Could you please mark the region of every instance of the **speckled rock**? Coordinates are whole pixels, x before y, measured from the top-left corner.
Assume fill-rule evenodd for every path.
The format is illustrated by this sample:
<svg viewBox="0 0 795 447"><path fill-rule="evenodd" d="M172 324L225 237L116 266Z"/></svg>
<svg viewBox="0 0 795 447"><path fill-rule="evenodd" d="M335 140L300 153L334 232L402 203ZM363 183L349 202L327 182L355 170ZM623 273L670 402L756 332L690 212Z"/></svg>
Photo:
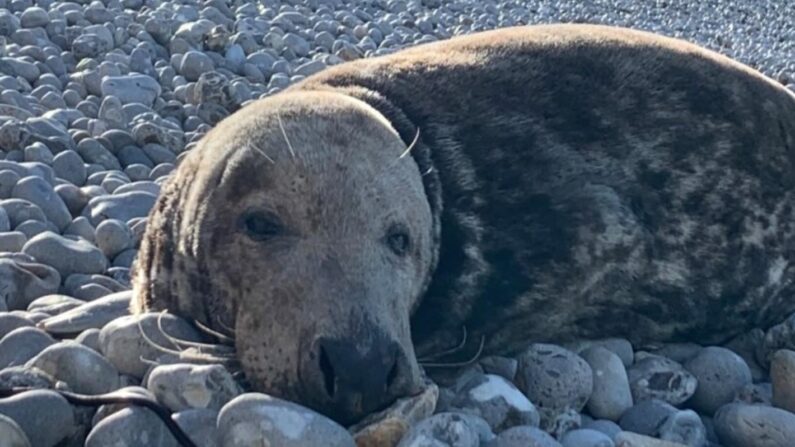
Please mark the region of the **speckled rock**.
<svg viewBox="0 0 795 447"><path fill-rule="evenodd" d="M698 384L694 394L687 403L699 412L711 415L721 406L732 401L738 391L744 386L751 383L752 379L750 370L742 358L730 350L720 347L707 347L700 351L698 355L687 361L683 366L697 379Z"/></svg>
<svg viewBox="0 0 795 447"><path fill-rule="evenodd" d="M176 364L156 366L148 375L147 388L157 397L158 401L169 407L173 411L180 411L194 408L203 409L220 410L224 405L242 392L230 373L221 365L207 365Z"/></svg>
<svg viewBox="0 0 795 447"><path fill-rule="evenodd" d="M684 402L694 394L698 383L695 377L678 363L667 358L656 356L649 356L635 362L633 366L628 369L628 376L633 398L635 403L654 398L659 399L674 405L678 405Z"/></svg>
<svg viewBox="0 0 795 447"><path fill-rule="evenodd" d="M452 412L441 412L421 421L409 430L399 443L398 447L453 445L464 447L475 447L494 439L494 435L484 420L476 416Z"/></svg>
<svg viewBox="0 0 795 447"><path fill-rule="evenodd" d="M538 426L540 421L540 416L535 407L521 391L503 377L489 374L477 374L470 377L455 388L455 398L451 401L450 406L457 411L475 415L483 418L496 434L508 428L519 425Z"/></svg>
<svg viewBox="0 0 795 447"><path fill-rule="evenodd" d="M618 433L614 439L616 447L687 447L682 444L658 439L635 433L625 431Z"/></svg>
<svg viewBox="0 0 795 447"><path fill-rule="evenodd" d="M795 413L795 351L783 349L778 351L773 355L770 368L770 374L772 385L772 403L777 407L781 408L790 412Z"/></svg>
<svg viewBox="0 0 795 447"><path fill-rule="evenodd" d="M293 403L259 393L248 393L239 396L224 406L218 417L217 423L220 439L220 444L226 447L248 447L266 438L271 445L278 445L284 447L300 447L312 445L322 445L330 447L355 447L353 439L344 428L324 416Z"/></svg>
<svg viewBox="0 0 795 447"><path fill-rule="evenodd" d="M717 411L713 420L715 431L721 443L727 447L791 447L795 438L795 414L777 408L759 405L751 405L736 403L731 403L722 407Z"/></svg>
<svg viewBox="0 0 795 447"><path fill-rule="evenodd" d="M559 413L569 408L579 411L583 409L593 391L593 374L590 367L586 361L572 352L558 346L545 344L533 344L518 357L519 364L515 383L538 408L541 415L542 427L548 427Z"/></svg>

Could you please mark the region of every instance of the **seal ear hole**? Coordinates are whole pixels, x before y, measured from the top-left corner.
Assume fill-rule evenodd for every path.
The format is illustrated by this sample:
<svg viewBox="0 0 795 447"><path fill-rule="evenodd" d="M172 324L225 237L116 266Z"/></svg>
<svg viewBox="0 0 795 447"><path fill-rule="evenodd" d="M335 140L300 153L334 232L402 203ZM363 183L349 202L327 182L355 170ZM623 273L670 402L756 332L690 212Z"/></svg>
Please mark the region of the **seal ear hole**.
<svg viewBox="0 0 795 447"><path fill-rule="evenodd" d="M328 396L333 399L335 392L335 376L334 371L327 353L325 349L321 345L320 350L320 367L323 375L325 388Z"/></svg>
<svg viewBox="0 0 795 447"><path fill-rule="evenodd" d="M240 225L247 235L252 239L259 241L263 241L271 239L283 233L283 226L277 216L273 213L261 211L247 211L240 217Z"/></svg>
<svg viewBox="0 0 795 447"><path fill-rule="evenodd" d="M387 233L385 240L386 243L392 252L401 257L407 255L411 247L411 239L407 228L403 225L395 224L390 227Z"/></svg>

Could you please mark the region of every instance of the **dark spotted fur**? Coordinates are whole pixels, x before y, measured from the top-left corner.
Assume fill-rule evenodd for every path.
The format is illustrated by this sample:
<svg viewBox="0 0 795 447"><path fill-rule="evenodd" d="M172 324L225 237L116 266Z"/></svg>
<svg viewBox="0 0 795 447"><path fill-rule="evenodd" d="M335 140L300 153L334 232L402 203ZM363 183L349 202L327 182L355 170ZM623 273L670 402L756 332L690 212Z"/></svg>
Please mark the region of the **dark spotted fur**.
<svg viewBox="0 0 795 447"><path fill-rule="evenodd" d="M330 68L289 90L334 90L362 99L388 117L408 145L419 128L419 143L411 152L423 172L429 201L440 222L440 252L437 270L411 324L419 355L453 344L463 324L475 340L484 335L489 352L510 352L533 340L559 341L591 337L624 336L637 343L672 339L716 343L753 326L769 326L795 310L795 210L795 95L751 69L693 45L640 32L595 26L539 26L488 32Z"/></svg>

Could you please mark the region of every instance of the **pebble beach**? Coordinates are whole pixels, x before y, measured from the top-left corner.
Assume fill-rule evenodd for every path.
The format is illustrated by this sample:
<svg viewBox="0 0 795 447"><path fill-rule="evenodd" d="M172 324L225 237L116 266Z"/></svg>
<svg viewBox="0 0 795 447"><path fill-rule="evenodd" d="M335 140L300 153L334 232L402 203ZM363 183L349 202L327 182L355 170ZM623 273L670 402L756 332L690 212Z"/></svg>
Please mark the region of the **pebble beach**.
<svg viewBox="0 0 795 447"><path fill-rule="evenodd" d="M445 381L429 382L424 391L348 428L297 404L248 390L234 363L233 350L193 324L169 314L130 315L130 274L150 212L163 184L181 160L213 126L248 103L273 94L334 64L391 53L406 47L496 28L551 23L595 23L632 27L694 42L751 66L795 92L795 0L647 0L505 0L73 0L0 0L0 397L0 447L181 446L178 436L155 412L139 404L77 402L68 395L132 397L172 413L171 420L198 446L594 447L795 447L795 314L770 328L756 328L719 347L692 343L635 346L623 339L591 340L569 345L531 344L516 357L484 357ZM3 392L20 387L36 390Z"/></svg>

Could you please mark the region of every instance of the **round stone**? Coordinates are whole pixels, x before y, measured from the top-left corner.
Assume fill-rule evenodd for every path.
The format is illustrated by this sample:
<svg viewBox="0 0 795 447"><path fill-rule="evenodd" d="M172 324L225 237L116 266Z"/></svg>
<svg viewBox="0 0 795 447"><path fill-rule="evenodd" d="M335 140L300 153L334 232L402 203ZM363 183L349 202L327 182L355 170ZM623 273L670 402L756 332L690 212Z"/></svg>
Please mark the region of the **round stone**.
<svg viewBox="0 0 795 447"><path fill-rule="evenodd" d="M694 394L688 403L693 408L702 413L711 415L721 406L732 401L739 390L752 382L750 369L742 358L728 349L720 347L707 347L700 351L698 355L687 361L683 366L697 379L698 384Z"/></svg>
<svg viewBox="0 0 795 447"><path fill-rule="evenodd" d="M271 444L286 447L300 447L312 445L321 445L331 447L354 447L355 444L350 434L344 428L322 415L293 403L263 394L255 393L247 393L239 396L224 406L218 417L217 424L221 445L228 447L247 447L267 439Z"/></svg>
<svg viewBox="0 0 795 447"><path fill-rule="evenodd" d="M633 405L632 396L626 371L622 360L614 353L600 346L595 346L582 351L579 355L584 358L593 371L593 392L587 404L587 408L590 415L597 418L602 418L617 421L625 411Z"/></svg>
<svg viewBox="0 0 795 447"><path fill-rule="evenodd" d="M547 427L551 424L557 415L568 409L581 411L591 396L593 389L593 373L587 362L581 357L559 346L546 344L533 344L517 358L519 362L516 379L516 384L533 403L537 405L541 414L542 426Z"/></svg>
<svg viewBox="0 0 795 447"><path fill-rule="evenodd" d="M26 366L37 368L68 384L71 389L78 393L91 394L100 394L112 391L120 387L120 380L118 372L115 367L95 351L73 341L65 341L56 344L50 345L29 361Z"/></svg>
<svg viewBox="0 0 795 447"><path fill-rule="evenodd" d="M770 374L772 385L772 403L777 407L781 408L790 412L795 413L795 351L784 349L780 349L774 354L771 361Z"/></svg>
<svg viewBox="0 0 795 447"><path fill-rule="evenodd" d="M715 431L721 443L727 447L791 447L795 438L795 414L774 407L736 403L732 403L723 406L716 413L713 420Z"/></svg>

